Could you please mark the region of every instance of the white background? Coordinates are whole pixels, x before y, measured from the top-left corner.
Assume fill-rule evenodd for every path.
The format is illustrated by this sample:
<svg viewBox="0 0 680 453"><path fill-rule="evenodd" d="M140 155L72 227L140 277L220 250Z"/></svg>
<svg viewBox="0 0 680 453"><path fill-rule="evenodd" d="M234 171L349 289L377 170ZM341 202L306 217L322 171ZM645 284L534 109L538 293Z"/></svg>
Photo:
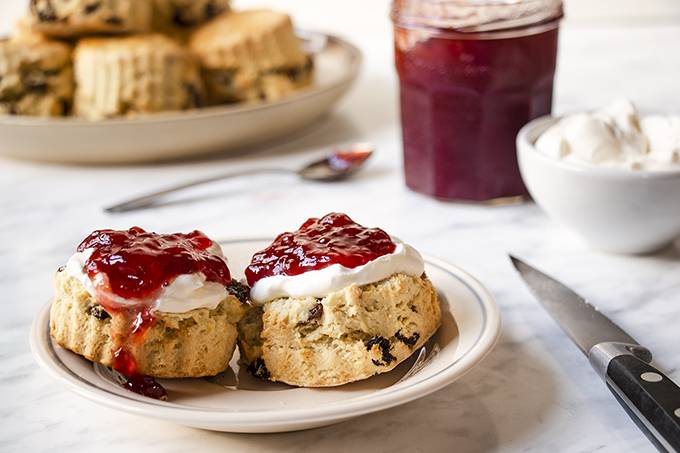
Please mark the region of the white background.
<svg viewBox="0 0 680 453"><path fill-rule="evenodd" d="M376 26L383 18L377 17L389 8L390 0L348 0L342 1L320 0L279 0L275 1L238 0L234 1L235 6L249 7L255 5L262 5L291 11L303 23L307 21L314 25L323 25L325 29L333 28L338 30L349 29L351 22L361 21ZM638 24L645 22L672 21L680 20L680 3L676 0L565 0L569 20L599 23L616 21ZM0 30L9 30L17 18L22 16L27 0L1 0L0 5Z"/></svg>
<svg viewBox="0 0 680 453"><path fill-rule="evenodd" d="M281 0L260 3L291 11L300 26L340 33L359 45L366 55L362 78L336 112L302 140L252 154L162 165L97 168L0 161L0 451L241 451L406 452L431 451L594 452L652 452L652 448L599 381L583 357L539 307L510 268L506 255L509 251L534 262L573 286L653 350L659 366L680 381L677 320L680 316L680 250L677 246L646 257L625 257L599 254L586 249L575 237L552 222L533 204L495 208L439 202L407 191L402 182L396 82L392 59L387 0ZM197 228L214 237L267 236L296 227L304 218L334 210L346 211L362 224L382 226L426 253L442 257L469 270L491 289L503 310L504 333L495 351L477 368L454 385L414 403L332 427L297 433L258 436L212 433L129 416L88 403L55 384L33 363L27 343L28 325L52 292L50 281L53 271L66 260L82 237L97 227L124 228L137 224L156 231L185 231ZM646 110L679 112L680 40L680 1L572 0L567 5L568 18L561 32L555 103L556 112L591 108L621 95L630 97ZM296 165L333 143L356 140L371 140L380 150L368 168L351 182L321 186L268 177L214 185L190 195L208 198L151 211L111 216L103 214L100 207L159 186L220 171L272 164ZM13 22L9 10L20 11L20 2L0 0L0 21Z"/></svg>

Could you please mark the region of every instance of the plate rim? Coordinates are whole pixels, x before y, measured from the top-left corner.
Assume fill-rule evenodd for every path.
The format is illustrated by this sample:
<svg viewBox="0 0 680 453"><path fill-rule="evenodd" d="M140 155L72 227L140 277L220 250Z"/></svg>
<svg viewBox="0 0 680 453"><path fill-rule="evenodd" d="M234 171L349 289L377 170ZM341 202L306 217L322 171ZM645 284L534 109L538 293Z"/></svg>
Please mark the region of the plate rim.
<svg viewBox="0 0 680 453"><path fill-rule="evenodd" d="M103 127L126 127L144 124L170 123L220 117L226 117L260 111L298 102L304 99L319 96L338 89L356 80L360 72L363 61L363 55L360 49L349 41L337 35L319 31L301 29L303 33L322 36L329 43L341 46L351 57L351 61L342 77L333 83L323 87L311 87L276 101L252 104L242 103L227 105L208 106L184 111L158 112L151 114L134 117L120 117L96 120L92 120L76 117L37 117L22 115L0 115L0 125L6 126L29 127L56 127L60 128Z"/></svg>
<svg viewBox="0 0 680 453"><path fill-rule="evenodd" d="M169 403L155 401L149 402L110 393L82 378L63 364L56 356L49 337L49 303L43 306L32 322L29 339L32 354L38 365L54 378L63 383L71 390L89 400L102 405L129 413L186 424L229 425L246 428L279 426L283 424L294 425L315 424L345 419L380 411L406 403L430 394L450 384L470 371L489 354L499 339L501 331L500 309L491 293L474 277L463 269L444 260L428 255L422 255L426 262L447 272L463 284L475 295L484 317L482 330L473 346L458 359L432 376L407 386L377 395L373 394L332 405L313 408L284 409L241 412L173 406ZM269 239L255 238L219 240L219 244L264 241Z"/></svg>

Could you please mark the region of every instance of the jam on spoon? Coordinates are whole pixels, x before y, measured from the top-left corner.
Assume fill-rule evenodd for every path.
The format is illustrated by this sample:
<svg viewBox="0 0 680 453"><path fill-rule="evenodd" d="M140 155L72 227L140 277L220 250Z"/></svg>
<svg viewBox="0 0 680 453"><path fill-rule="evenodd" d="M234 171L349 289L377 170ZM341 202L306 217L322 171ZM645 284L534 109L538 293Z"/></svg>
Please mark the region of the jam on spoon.
<svg viewBox="0 0 680 453"><path fill-rule="evenodd" d="M362 163L373 154L373 146L368 143L358 143L348 147L337 148L330 157L331 161L334 158L347 161L354 163Z"/></svg>
<svg viewBox="0 0 680 453"><path fill-rule="evenodd" d="M338 171L352 171L359 168L369 159L373 152L373 146L367 143L359 144L355 144L351 147L341 148L336 149L333 153L328 156L325 161L328 166Z"/></svg>
<svg viewBox="0 0 680 453"><path fill-rule="evenodd" d="M348 268L355 268L374 260L379 257L394 252L396 245L387 233L378 228L366 228L356 223L344 213L331 213L321 218L310 218L296 232L287 232L279 235L269 247L255 254L245 272L248 282L252 286L260 279L276 275L298 275L308 271L323 269L333 264L339 264Z"/></svg>
<svg viewBox="0 0 680 453"><path fill-rule="evenodd" d="M210 251L214 243L201 232L195 231L188 234L163 234L149 233L137 226L125 231L103 230L94 231L78 247L79 252L92 249L92 253L85 263L85 270L96 288L96 299L104 308L106 312L115 314L125 319L120 328L112 329L110 333L114 346L112 368L125 376L124 387L142 395L158 399L167 399L166 390L151 377L141 374L133 352L143 346L145 334L156 322L152 309L152 304L156 296L179 275L202 272L207 281L220 283L228 287L232 284L231 275L224 260ZM130 303L119 303L120 298L124 299Z"/></svg>

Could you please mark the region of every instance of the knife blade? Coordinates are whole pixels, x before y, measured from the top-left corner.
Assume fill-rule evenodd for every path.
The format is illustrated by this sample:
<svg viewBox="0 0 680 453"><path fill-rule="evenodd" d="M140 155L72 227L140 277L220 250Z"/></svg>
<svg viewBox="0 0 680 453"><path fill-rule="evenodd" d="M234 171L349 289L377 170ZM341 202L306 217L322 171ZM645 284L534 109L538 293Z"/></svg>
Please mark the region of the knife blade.
<svg viewBox="0 0 680 453"><path fill-rule="evenodd" d="M652 357L651 352L639 344L636 340L583 298L562 283L510 254L512 263L531 291L541 304L567 335L589 359L590 363L631 418L660 452L680 452L680 388L660 371L650 364Z"/></svg>
<svg viewBox="0 0 680 453"><path fill-rule="evenodd" d="M558 281L530 266L517 258L510 256L513 264L538 300L578 347L587 355L591 348L597 344L610 341L638 345L639 343L608 318L600 313L596 308L585 301L585 299Z"/></svg>

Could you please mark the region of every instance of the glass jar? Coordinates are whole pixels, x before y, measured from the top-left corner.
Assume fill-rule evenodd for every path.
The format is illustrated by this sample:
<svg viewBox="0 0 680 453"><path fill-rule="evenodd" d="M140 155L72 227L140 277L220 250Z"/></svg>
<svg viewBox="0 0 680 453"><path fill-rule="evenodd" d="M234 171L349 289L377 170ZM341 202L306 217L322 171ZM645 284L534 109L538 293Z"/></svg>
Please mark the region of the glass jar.
<svg viewBox="0 0 680 453"><path fill-rule="evenodd" d="M400 81L401 117L406 184L409 188L438 198L471 201L486 201L526 196L526 191L517 165L515 138L520 128L530 120L551 113L554 74L556 65L559 20L562 16L562 0L394 0L392 12L395 43L395 59Z"/></svg>

